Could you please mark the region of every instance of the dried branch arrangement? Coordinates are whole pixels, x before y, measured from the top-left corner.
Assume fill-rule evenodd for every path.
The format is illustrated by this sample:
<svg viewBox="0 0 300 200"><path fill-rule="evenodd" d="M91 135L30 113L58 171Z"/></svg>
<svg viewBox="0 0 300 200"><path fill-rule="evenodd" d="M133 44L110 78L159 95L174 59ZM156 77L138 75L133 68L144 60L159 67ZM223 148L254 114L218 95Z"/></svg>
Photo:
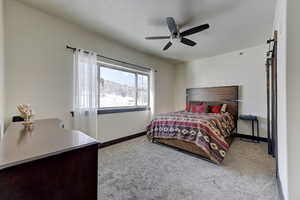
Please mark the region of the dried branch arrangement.
<svg viewBox="0 0 300 200"><path fill-rule="evenodd" d="M21 116L24 120L24 126L31 126L33 123L33 111L30 105L28 104L21 104L17 106L18 111L20 112Z"/></svg>

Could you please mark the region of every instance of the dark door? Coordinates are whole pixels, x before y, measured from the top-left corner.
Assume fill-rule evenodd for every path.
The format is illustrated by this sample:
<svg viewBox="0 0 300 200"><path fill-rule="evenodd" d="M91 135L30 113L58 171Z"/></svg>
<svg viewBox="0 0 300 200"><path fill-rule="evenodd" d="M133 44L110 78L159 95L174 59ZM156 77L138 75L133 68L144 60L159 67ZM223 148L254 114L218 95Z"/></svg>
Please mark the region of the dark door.
<svg viewBox="0 0 300 200"><path fill-rule="evenodd" d="M276 169L277 167L277 31L274 32L274 37L273 39L268 41L268 42L270 46L270 50L268 53L266 66L267 84L267 119L268 123L267 127L268 137L268 148L269 154L276 158Z"/></svg>

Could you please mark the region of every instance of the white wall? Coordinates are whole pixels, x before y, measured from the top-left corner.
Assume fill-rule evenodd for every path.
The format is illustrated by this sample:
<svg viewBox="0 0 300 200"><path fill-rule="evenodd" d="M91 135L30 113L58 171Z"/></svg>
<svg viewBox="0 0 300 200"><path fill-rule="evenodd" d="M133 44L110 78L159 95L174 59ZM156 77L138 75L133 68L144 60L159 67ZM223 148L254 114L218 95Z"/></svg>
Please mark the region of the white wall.
<svg viewBox="0 0 300 200"><path fill-rule="evenodd" d="M299 60L300 44L300 40L299 36L300 30L300 20L299 22L300 15L299 11L300 5L300 0L287 0L287 59L286 76L287 98L287 129L288 169L288 184L289 200L299 200L300 198L299 179L300 181L300 161L299 157L300 153L300 135L299 131L300 117L299 118L300 110L299 104L300 100L300 84L299 80L300 72Z"/></svg>
<svg viewBox="0 0 300 200"><path fill-rule="evenodd" d="M259 116L260 126L260 135L267 138L266 127L266 118L267 114L266 109L266 93L265 54L267 50L266 44L255 47L246 49L217 56L190 62L177 66L177 70L175 82L175 110L183 110L185 106L185 89L193 87L210 87L215 86L238 85L240 86L239 95L239 99L243 101L239 105L239 114L251 114ZM240 133L251 134L251 130L250 123L248 122L239 121L238 127ZM239 54L243 51L243 55Z"/></svg>
<svg viewBox="0 0 300 200"><path fill-rule="evenodd" d="M0 0L0 137L4 129L4 123L5 103L5 99L4 94L5 96L4 77L4 32L3 21L4 23L3 14L3 0Z"/></svg>
<svg viewBox="0 0 300 200"><path fill-rule="evenodd" d="M10 120L11 116L16 114L16 105L20 103L30 103L36 111L36 118L49 118L54 117L63 119L68 127L70 127L70 112L72 108L72 52L64 48L66 44L94 51L107 56L126 61L131 63L153 67L159 71L156 74L156 108L157 113L173 111L173 75L174 73L173 66L163 60L141 53L83 29L77 26L64 21L56 17L48 15L37 10L26 6L14 0L7 0L5 3L5 29L7 44L6 53L7 65L6 76L7 102L10 102L7 106L6 119ZM134 113L127 113L104 115L100 116L100 141L102 142L133 134L144 131L146 126L149 121L149 112L136 112Z"/></svg>
<svg viewBox="0 0 300 200"><path fill-rule="evenodd" d="M278 171L279 177L281 181L283 194L286 200L288 199L288 184L287 149L287 110L286 75L287 75L286 70L286 0L277 0L276 10L274 24L274 30L278 30L278 52L277 56L278 56L277 62L278 78L277 82L278 88L278 147Z"/></svg>
<svg viewBox="0 0 300 200"><path fill-rule="evenodd" d="M299 140L300 142L299 125L300 122L299 117L300 110L299 105L300 100L300 88L299 79L300 71L299 64L300 40L299 36L300 26L299 18L300 16L299 12L300 2L297 0L278 0L274 25L274 30L278 30L278 109L278 153L279 175L281 182L284 196L286 200L296 200L300 199L299 181L300 177L300 162L299 155L300 151Z"/></svg>

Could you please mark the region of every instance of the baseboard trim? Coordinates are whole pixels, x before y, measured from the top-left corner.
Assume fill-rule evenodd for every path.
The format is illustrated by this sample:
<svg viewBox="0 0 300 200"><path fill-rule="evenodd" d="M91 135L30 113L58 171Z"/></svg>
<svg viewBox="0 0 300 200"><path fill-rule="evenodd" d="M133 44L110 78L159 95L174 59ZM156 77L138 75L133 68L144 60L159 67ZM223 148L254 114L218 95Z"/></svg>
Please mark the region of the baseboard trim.
<svg viewBox="0 0 300 200"><path fill-rule="evenodd" d="M103 148L106 147L119 143L133 139L139 137L146 135L146 132L142 132L140 133L135 134L128 136L124 137L109 141L102 143L100 143L99 148Z"/></svg>
<svg viewBox="0 0 300 200"><path fill-rule="evenodd" d="M279 176L277 176L277 184L278 188L279 196L281 200L285 200L282 189L282 185L281 180Z"/></svg>
<svg viewBox="0 0 300 200"><path fill-rule="evenodd" d="M263 137L259 137L250 135L240 134L236 133L235 136L236 137L247 139L259 141L264 142L268 142L268 139Z"/></svg>

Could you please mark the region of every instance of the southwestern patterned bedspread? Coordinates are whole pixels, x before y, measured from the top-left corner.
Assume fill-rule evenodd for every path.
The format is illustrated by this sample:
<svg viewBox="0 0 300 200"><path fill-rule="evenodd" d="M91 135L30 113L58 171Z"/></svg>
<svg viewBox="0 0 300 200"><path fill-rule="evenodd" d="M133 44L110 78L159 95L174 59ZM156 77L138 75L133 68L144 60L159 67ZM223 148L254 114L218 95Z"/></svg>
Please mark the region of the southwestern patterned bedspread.
<svg viewBox="0 0 300 200"><path fill-rule="evenodd" d="M210 158L213 162L214 161L219 164L222 162L228 150L230 145L226 142L225 138L231 135L232 131L235 127L234 119L232 115L228 112L220 114L208 113L195 113L183 111L182 111L159 115L153 119L151 123L147 129L147 134L150 139L154 138L175 139L182 140L193 143L200 147Z"/></svg>

